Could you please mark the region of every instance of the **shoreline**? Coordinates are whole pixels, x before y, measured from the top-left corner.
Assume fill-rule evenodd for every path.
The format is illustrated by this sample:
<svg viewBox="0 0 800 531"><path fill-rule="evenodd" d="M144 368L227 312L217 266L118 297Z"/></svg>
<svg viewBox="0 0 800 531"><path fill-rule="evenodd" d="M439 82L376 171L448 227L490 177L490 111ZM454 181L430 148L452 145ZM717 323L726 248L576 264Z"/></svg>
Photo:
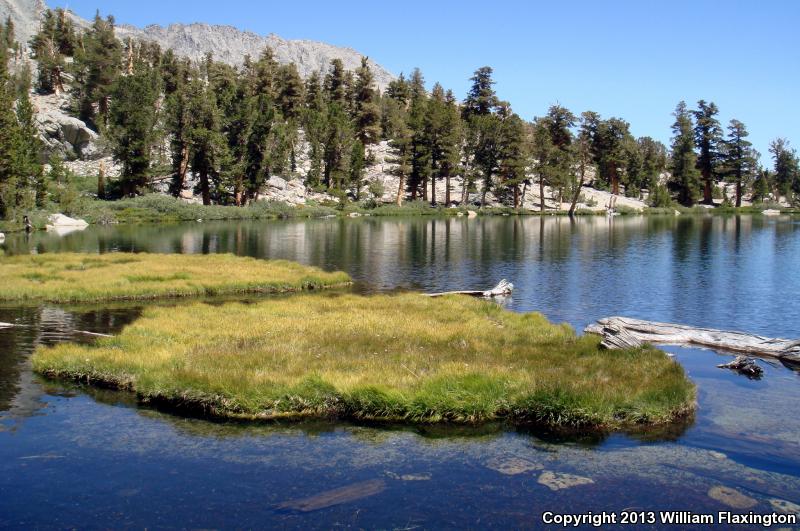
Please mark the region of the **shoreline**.
<svg viewBox="0 0 800 531"><path fill-rule="evenodd" d="M304 205L291 205L287 203L265 202L246 207L190 204L167 196L152 195L117 201L92 200L73 211L69 211L72 217L83 219L90 225L133 225L217 221L258 221L288 219L310 219L378 217L462 217L466 218L500 216L568 216L568 210L546 210L542 212L537 207L515 209L511 207L498 206L476 207L454 207L434 206L419 202L409 202L403 205L383 204L368 208L354 204L339 208L314 204ZM646 207L641 210L623 206L618 208L613 216L669 216L766 215L764 211L778 211L779 215L800 215L800 208L786 207L775 209L775 205L765 205L737 207L720 206L709 208L704 206L684 207ZM30 213L30 217L35 231L44 230L49 216L58 211L41 210ZM10 233L25 232L24 224L13 221L0 221L0 232ZM578 217L609 215L605 209L579 209L573 214Z"/></svg>

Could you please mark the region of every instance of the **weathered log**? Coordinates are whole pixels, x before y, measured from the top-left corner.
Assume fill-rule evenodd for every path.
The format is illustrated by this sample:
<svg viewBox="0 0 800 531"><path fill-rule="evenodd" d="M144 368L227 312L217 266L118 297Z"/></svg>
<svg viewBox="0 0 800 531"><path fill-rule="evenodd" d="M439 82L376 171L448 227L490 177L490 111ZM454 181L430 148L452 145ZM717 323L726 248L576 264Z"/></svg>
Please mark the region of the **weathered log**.
<svg viewBox="0 0 800 531"><path fill-rule="evenodd" d="M601 345L610 349L626 348L640 346L645 343L678 345L679 346L698 346L738 353L772 357L792 363L800 363L800 340L792 340L759 336L742 332L711 329L675 324L647 321L623 317L610 317L599 320L586 328L585 332L603 336Z"/></svg>
<svg viewBox="0 0 800 531"><path fill-rule="evenodd" d="M425 296L432 297L437 297L456 294L487 298L505 296L509 295L513 292L514 286L513 284L504 279L503 279L492 289L483 291L479 290L470 290L454 291L438 293L431 293L425 294Z"/></svg>
<svg viewBox="0 0 800 531"><path fill-rule="evenodd" d="M0 329L5 328L14 327L15 325L11 323L0 322Z"/></svg>
<svg viewBox="0 0 800 531"><path fill-rule="evenodd" d="M723 364L717 365L718 368L725 368L733 370L752 378L759 378L763 373L763 369L750 357L739 355L733 361Z"/></svg>

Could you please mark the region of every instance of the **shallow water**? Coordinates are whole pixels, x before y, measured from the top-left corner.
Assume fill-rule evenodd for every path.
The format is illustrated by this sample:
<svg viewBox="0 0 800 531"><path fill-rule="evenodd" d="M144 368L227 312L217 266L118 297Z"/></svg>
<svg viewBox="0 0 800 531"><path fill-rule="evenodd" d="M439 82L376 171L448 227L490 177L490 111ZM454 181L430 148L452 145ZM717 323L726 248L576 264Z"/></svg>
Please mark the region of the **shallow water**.
<svg viewBox="0 0 800 531"><path fill-rule="evenodd" d="M114 332L138 316L137 305L106 305L102 307L0 307L0 320L25 326L0 330L0 528L120 527L465 528L541 526L541 512L664 510L771 512L776 499L800 505L800 419L794 407L800 397L800 373L764 360L765 378L755 381L715 367L730 357L703 350L670 348L698 386L699 408L693 421L653 433L560 436L493 425L470 429L438 427L410 428L323 423L247 425L181 418L141 407L128 395L43 382L29 372L28 355L37 344L88 339L75 331ZM364 293L402 288L430 291L490 287L503 277L515 282L517 290L504 304L514 311L541 311L554 321L565 321L580 329L599 317L618 315L735 329L781 337L800 337L800 219L788 217L695 217L567 220L563 218L417 219L375 219L191 224L133 227L96 227L61 238L44 234L8 237L4 248L8 253L77 251L226 252L268 258L285 258L351 273ZM543 483L571 474L577 485L555 491ZM740 494L723 498L736 509L708 495L718 487L734 488ZM349 491L303 503L297 501L353 484Z"/></svg>

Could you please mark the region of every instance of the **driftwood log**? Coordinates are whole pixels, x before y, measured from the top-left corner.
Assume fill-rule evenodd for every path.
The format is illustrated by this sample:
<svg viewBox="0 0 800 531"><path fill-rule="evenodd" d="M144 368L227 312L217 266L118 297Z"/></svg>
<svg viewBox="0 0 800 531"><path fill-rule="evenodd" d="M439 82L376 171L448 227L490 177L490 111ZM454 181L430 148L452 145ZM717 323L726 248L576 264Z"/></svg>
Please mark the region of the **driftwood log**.
<svg viewBox="0 0 800 531"><path fill-rule="evenodd" d="M751 378L760 378L763 373L763 369L750 357L739 355L733 361L723 364L717 365L718 368L725 368L734 370Z"/></svg>
<svg viewBox="0 0 800 531"><path fill-rule="evenodd" d="M505 296L509 295L513 292L514 286L513 284L504 279L503 279L492 289L483 291L479 290L474 290L454 291L438 293L429 293L424 295L431 297L438 297L448 295L456 295L454 294L467 295L477 297L483 297L487 298Z"/></svg>
<svg viewBox="0 0 800 531"><path fill-rule="evenodd" d="M692 327L684 325L647 321L623 317L610 317L599 320L586 328L585 332L602 336L601 346L610 349L617 349L637 347L646 343L704 347L737 353L771 357L795 364L800 364L800 340L792 340L776 338L769 338L741 332Z"/></svg>

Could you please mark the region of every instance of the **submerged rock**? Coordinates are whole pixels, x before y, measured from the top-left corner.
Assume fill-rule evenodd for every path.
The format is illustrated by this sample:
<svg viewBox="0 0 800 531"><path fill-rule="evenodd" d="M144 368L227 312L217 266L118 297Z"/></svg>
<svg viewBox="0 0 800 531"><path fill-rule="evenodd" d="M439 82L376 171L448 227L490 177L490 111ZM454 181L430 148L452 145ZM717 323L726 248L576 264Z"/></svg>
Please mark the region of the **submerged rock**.
<svg viewBox="0 0 800 531"><path fill-rule="evenodd" d="M769 499L769 503L775 511L783 514L796 515L800 518L800 505L789 501L775 498Z"/></svg>
<svg viewBox="0 0 800 531"><path fill-rule="evenodd" d="M582 485L593 484L594 482L592 479L575 475L548 471L544 471L540 476L537 482L546 486L552 490L556 491Z"/></svg>
<svg viewBox="0 0 800 531"><path fill-rule="evenodd" d="M759 503L755 499L745 495L733 488L721 486L717 486L711 488L708 492L708 496L727 506L738 509L748 509L753 507Z"/></svg>
<svg viewBox="0 0 800 531"><path fill-rule="evenodd" d="M389 477L396 480L407 481L426 481L431 480L431 474L404 474L400 475L390 471L385 473Z"/></svg>
<svg viewBox="0 0 800 531"><path fill-rule="evenodd" d="M523 458L513 457L498 457L488 461L485 466L502 474L509 475L516 475L532 471L544 469L542 465Z"/></svg>
<svg viewBox="0 0 800 531"><path fill-rule="evenodd" d="M350 485L345 487L334 489L306 498L288 501L280 504L276 507L279 509L303 512L310 512L354 501L380 493L386 488L386 483L382 480L369 480Z"/></svg>

